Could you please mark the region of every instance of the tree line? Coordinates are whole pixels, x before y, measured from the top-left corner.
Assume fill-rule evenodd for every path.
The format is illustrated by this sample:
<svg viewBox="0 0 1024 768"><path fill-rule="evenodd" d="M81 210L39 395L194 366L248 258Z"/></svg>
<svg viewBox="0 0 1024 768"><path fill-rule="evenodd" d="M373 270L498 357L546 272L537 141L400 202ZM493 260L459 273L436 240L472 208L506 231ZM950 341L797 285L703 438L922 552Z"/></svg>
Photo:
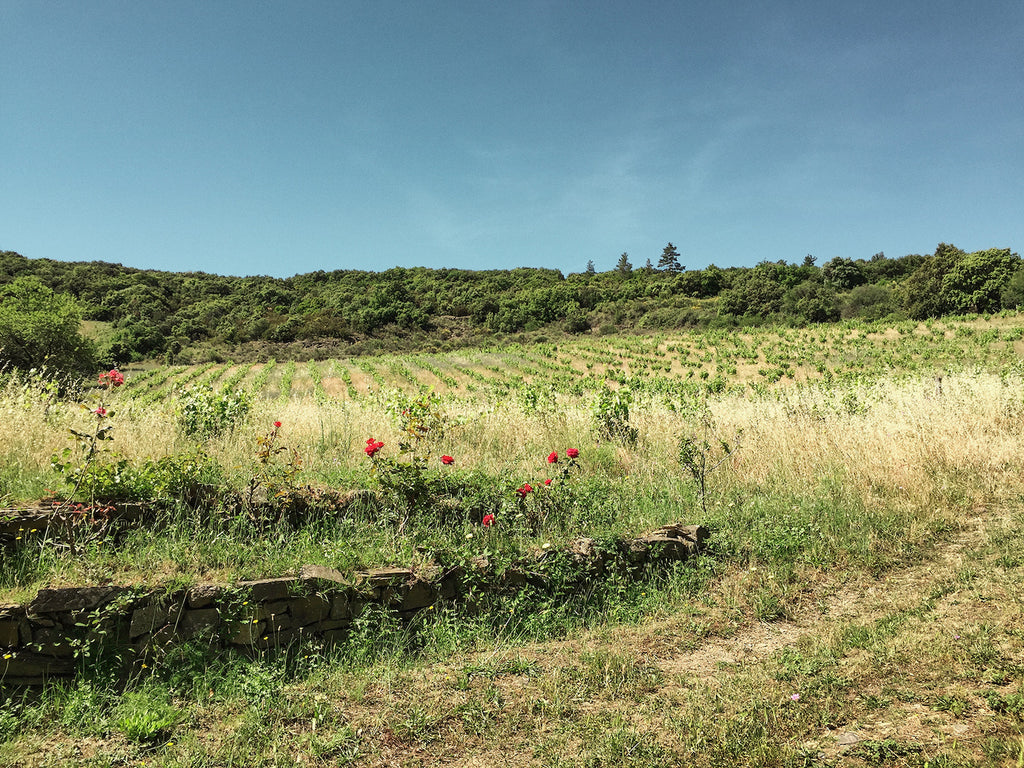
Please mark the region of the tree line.
<svg viewBox="0 0 1024 768"><path fill-rule="evenodd" d="M51 366L80 370L100 363L122 363L161 356L171 360L209 348L231 349L252 342L302 342L316 339L346 343L375 338L431 339L442 327L449 338L453 328L466 337L554 329L570 333L783 323L801 325L848 319L921 319L951 314L986 313L1019 307L1024 300L1024 270L1019 256L1004 248L969 253L941 242L933 254L888 258L882 252L867 259L834 258L819 266L811 255L800 263L762 262L753 267L685 269L677 248L669 242L658 261L635 269L624 252L613 270L597 272L591 261L584 272L566 275L551 269L480 270L400 268L377 272L355 270L317 271L288 278L223 276L199 272L168 272L136 269L104 262L67 262L28 258L8 250L0 253L0 361L22 367L40 366L45 355ZM82 319L106 324L109 332L98 346L76 332Z"/></svg>

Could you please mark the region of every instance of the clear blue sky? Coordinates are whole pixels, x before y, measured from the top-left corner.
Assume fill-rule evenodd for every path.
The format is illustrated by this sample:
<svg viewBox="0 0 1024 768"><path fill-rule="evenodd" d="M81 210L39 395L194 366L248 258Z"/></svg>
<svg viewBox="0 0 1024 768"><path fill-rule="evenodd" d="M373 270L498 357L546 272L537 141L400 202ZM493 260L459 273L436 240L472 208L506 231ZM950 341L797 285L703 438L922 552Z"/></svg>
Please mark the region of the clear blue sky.
<svg viewBox="0 0 1024 768"><path fill-rule="evenodd" d="M930 253L941 240L971 251L992 246L1024 250L1024 3L1020 0L938 1L624 2L346 2L0 0L0 248L35 258L112 261L143 268L286 276L321 269L386 269L396 265L485 269L545 266L578 273L591 258L599 271L612 269L624 250L638 267L672 240L689 268L819 258Z"/></svg>

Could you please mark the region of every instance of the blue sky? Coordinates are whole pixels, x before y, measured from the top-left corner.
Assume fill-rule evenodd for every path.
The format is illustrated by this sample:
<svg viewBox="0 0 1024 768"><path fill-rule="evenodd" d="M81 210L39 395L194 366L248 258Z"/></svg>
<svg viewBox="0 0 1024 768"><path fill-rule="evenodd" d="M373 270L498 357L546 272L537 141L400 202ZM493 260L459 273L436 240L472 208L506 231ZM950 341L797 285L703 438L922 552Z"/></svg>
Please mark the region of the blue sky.
<svg viewBox="0 0 1024 768"><path fill-rule="evenodd" d="M0 0L0 248L35 258L111 261L144 268L285 276L309 271L417 266L479 269L542 266L578 273L593 259L598 270L612 269L622 251L639 267L672 240L689 268L801 259L930 253L941 240L968 250L1024 246L1024 9L1021 0L814 2L425 2L45 1Z"/></svg>

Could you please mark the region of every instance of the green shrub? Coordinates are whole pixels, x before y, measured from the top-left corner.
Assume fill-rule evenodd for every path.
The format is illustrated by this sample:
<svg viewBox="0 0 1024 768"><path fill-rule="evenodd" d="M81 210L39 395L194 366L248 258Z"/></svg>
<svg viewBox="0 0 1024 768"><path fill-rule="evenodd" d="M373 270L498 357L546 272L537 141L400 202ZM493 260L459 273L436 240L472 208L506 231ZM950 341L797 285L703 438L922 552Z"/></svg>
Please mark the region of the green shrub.
<svg viewBox="0 0 1024 768"><path fill-rule="evenodd" d="M10 365L23 370L47 368L59 374L87 374L96 367L96 351L91 341L83 337L79 331L82 313L76 301L69 295L55 293L35 277L20 277L0 289L0 355Z"/></svg>
<svg viewBox="0 0 1024 768"><path fill-rule="evenodd" d="M79 499L108 501L140 501L170 503L179 502L194 506L215 496L222 483L222 473L218 464L201 450L167 456L160 459L146 459L140 462L133 462L115 453L97 453L89 460L78 463L72 461L72 452L69 448L53 459L53 467L60 472L71 489L71 495Z"/></svg>
<svg viewBox="0 0 1024 768"><path fill-rule="evenodd" d="M632 394L629 390L624 388L614 392L606 387L600 391L592 410L592 414L595 428L599 437L603 439L620 441L627 444L635 444L637 437L637 429L631 426L629 422L632 399Z"/></svg>
<svg viewBox="0 0 1024 768"><path fill-rule="evenodd" d="M230 431L245 418L251 407L251 397L247 391L241 389L216 392L211 388L190 388L179 393L179 404L178 421L183 434L190 437L207 438Z"/></svg>
<svg viewBox="0 0 1024 768"><path fill-rule="evenodd" d="M124 694L118 708L115 722L117 729L121 731L128 741L136 743L148 743L166 740L171 730L181 719L182 715L167 699L166 693L155 688L145 688L138 691L129 691Z"/></svg>

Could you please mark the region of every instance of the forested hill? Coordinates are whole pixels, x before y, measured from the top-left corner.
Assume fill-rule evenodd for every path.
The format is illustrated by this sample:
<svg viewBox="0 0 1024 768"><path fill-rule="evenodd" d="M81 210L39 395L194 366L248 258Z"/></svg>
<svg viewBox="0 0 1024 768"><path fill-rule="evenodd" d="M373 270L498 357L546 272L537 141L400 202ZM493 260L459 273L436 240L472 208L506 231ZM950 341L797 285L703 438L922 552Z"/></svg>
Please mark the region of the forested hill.
<svg viewBox="0 0 1024 768"><path fill-rule="evenodd" d="M571 332L677 328L704 325L740 325L764 322L815 323L850 318L876 319L887 316L916 318L1017 308L1024 300L1024 274L1019 256L1005 248L968 253L942 243L932 255L912 255L891 259L880 253L868 259L835 258L820 266L810 256L800 264L764 262L750 268L685 270L670 243L658 267L633 267L624 253L615 271L569 274L543 269L473 271L452 269L398 268L377 272L346 270L309 273L288 278L220 276L198 272L177 273L135 269L103 262L59 262L0 251L0 293L10 298L27 279L35 278L54 293L73 296L84 319L110 324L99 352L104 359L122 362L157 356L193 359L204 350L232 350L251 342L322 342L328 347L380 339L454 344L480 335L547 329Z"/></svg>

